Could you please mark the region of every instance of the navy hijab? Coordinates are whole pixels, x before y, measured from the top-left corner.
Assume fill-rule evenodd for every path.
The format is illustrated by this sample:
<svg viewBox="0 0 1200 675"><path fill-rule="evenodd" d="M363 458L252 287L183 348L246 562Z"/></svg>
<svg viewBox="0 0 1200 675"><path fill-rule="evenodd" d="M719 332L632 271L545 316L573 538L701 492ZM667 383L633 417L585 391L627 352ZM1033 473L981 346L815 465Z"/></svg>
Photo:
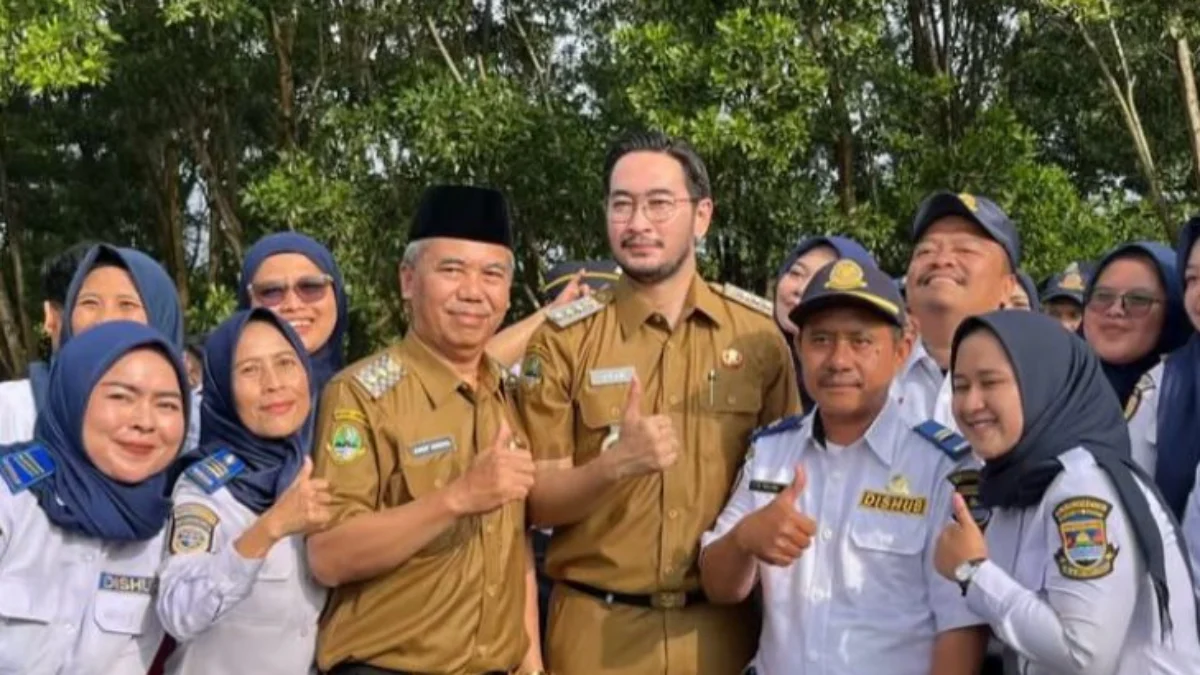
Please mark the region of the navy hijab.
<svg viewBox="0 0 1200 675"><path fill-rule="evenodd" d="M102 324L90 329L61 347L51 367L45 406L39 413L33 440L0 448L0 455L36 446L44 447L54 462L54 473L29 488L50 521L65 531L101 540L123 542L148 540L160 532L166 522L170 511L168 469L136 484L127 484L106 476L92 462L83 446L83 422L91 394L105 373L121 358L133 350L144 348L157 350L169 359L178 377L185 430L190 407L186 372L174 346L152 328L134 322L118 321Z"/></svg>
<svg viewBox="0 0 1200 675"><path fill-rule="evenodd" d="M1157 440L1158 456L1155 475L1155 480L1165 500L1177 517L1181 517L1193 485L1196 468L1200 460L1200 445L1196 441L1197 424L1200 418L1200 335L1194 331L1184 346L1173 353L1165 362L1161 392L1157 400ZM1177 280L1184 284L1187 263L1200 232L1200 215L1188 221L1181 233L1177 249Z"/></svg>
<svg viewBox="0 0 1200 675"><path fill-rule="evenodd" d="M104 244L99 244L88 250L77 269L69 286L63 311L63 322L60 332L60 350L75 336L71 326L71 318L79 293L88 274L100 264L116 265L128 272L141 299L150 325L158 330L178 350L182 350L184 343L183 314L174 282L158 262L141 251ZM33 364L30 368L30 380L37 411L43 410L49 389L49 367L44 364Z"/></svg>
<svg viewBox="0 0 1200 675"><path fill-rule="evenodd" d="M258 269L267 258L280 253L296 253L306 257L323 272L333 278L333 291L335 295L337 316L333 331L324 345L311 354L312 369L318 392L344 365L343 346L348 326L348 300L342 275L333 255L329 249L307 236L296 232L282 232L265 236L256 242L245 255L238 287L238 308L242 310L251 308L251 300L248 287Z"/></svg>
<svg viewBox="0 0 1200 675"><path fill-rule="evenodd" d="M778 269L775 279L776 283L788 272L799 258L818 246L826 246L833 249L838 259L847 258L866 266L879 267L869 251L858 242L851 238L839 236L815 236L802 238L784 260ZM776 324L784 338L791 353L802 405L805 411L813 408L814 402L804 386L801 374L801 366L792 335L785 330L776 316Z"/></svg>
<svg viewBox="0 0 1200 675"><path fill-rule="evenodd" d="M1122 407L1108 383L1098 358L1083 340L1061 329L1061 323L1041 313L998 311L965 320L956 331L952 345L952 368L964 338L980 330L989 330L1001 343L1012 365L1020 393L1024 421L1021 438L1009 453L986 463L981 471L980 500L984 507L1029 508L1037 505L1062 468L1058 456L1079 447L1090 453L1112 481L1129 518L1138 549L1154 585L1164 632L1170 630L1169 601L1162 537L1138 478L1152 486L1152 482L1131 459L1130 441Z"/></svg>
<svg viewBox="0 0 1200 675"><path fill-rule="evenodd" d="M200 423L200 454L203 458L227 447L247 466L225 486L239 502L259 515L268 509L291 484L299 472L310 447L312 421L316 408L318 391L313 376L311 362L302 342L287 323L266 308L238 311L212 332L205 345L204 383ZM247 429L236 411L233 387L236 348L245 328L252 321L262 321L276 328L294 349L308 377L311 408L308 419L297 432L283 439L268 439L257 436Z"/></svg>
<svg viewBox="0 0 1200 675"><path fill-rule="evenodd" d="M1155 345L1147 354L1131 363L1118 365L1101 361L1103 370L1122 405L1128 400L1140 378L1160 362L1163 356L1182 346L1191 331L1183 306L1181 277L1176 267L1176 255L1174 250L1156 242L1134 242L1117 247L1105 255L1097 265L1087 284L1084 296L1085 307L1105 268L1116 259L1138 254L1148 257L1155 267L1166 295L1164 322ZM1078 331L1086 337L1082 322Z"/></svg>

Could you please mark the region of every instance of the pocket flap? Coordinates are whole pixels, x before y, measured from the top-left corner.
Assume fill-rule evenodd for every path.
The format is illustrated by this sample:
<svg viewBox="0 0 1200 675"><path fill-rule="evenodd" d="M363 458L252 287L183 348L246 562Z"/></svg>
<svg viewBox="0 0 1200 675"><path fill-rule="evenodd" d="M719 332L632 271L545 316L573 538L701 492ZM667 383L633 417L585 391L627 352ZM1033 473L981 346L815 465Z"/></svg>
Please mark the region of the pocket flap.
<svg viewBox="0 0 1200 675"><path fill-rule="evenodd" d="M94 610L95 622L103 632L130 635L140 635L147 631L152 620L153 620L151 602L154 596L149 593L99 590L96 597Z"/></svg>
<svg viewBox="0 0 1200 675"><path fill-rule="evenodd" d="M25 622L50 623L53 619L57 608L53 592L48 598L46 587L28 580L18 579L0 579L0 616L12 621Z"/></svg>
<svg viewBox="0 0 1200 675"><path fill-rule="evenodd" d="M868 550L899 555L916 555L924 549L926 542L926 518L901 515L881 514L861 514L856 516L851 525L851 539L857 547Z"/></svg>
<svg viewBox="0 0 1200 675"><path fill-rule="evenodd" d="M628 387L607 387L602 391L585 391L578 401L580 417L584 425L591 429L601 429L620 423L627 395Z"/></svg>

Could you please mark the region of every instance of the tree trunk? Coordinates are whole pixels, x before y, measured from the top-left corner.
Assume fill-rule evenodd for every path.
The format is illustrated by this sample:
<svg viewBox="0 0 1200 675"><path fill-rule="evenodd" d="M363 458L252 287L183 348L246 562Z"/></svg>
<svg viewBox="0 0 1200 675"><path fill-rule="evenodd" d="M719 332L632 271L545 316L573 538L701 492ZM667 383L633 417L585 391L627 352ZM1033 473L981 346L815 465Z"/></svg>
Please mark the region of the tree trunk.
<svg viewBox="0 0 1200 675"><path fill-rule="evenodd" d="M1198 193L1200 193L1200 96L1198 98L1195 71L1189 41L1174 19L1171 32L1175 39L1176 55L1182 88L1182 95L1188 126L1194 176Z"/></svg>
<svg viewBox="0 0 1200 675"><path fill-rule="evenodd" d="M173 140L168 139L149 150L151 157L151 173L155 186L156 197L155 201L160 235L160 243L164 256L163 261L174 281L182 306L187 308L189 300L189 272L184 249L183 232L183 207L180 191L180 154L177 145Z"/></svg>
<svg viewBox="0 0 1200 675"><path fill-rule="evenodd" d="M278 147L284 151L294 148L296 139L294 106L295 102L295 90L292 60L296 27L294 12L291 16L281 16L272 9L270 13L271 34L276 56L278 72Z"/></svg>
<svg viewBox="0 0 1200 675"><path fill-rule="evenodd" d="M838 175L837 190L840 210L845 215L851 215L856 207L854 148L853 128L845 100L845 92L837 73L831 73L830 82L830 99L837 129L834 144L834 149Z"/></svg>
<svg viewBox="0 0 1200 675"><path fill-rule="evenodd" d="M25 297L23 275L23 228L20 223L20 213L12 197L7 171L7 158L0 153L0 201L3 205L5 243L9 257L14 294L9 294L4 274L0 274L0 331L3 335L9 358L8 365L14 375L23 373L35 347L27 311L24 306Z"/></svg>

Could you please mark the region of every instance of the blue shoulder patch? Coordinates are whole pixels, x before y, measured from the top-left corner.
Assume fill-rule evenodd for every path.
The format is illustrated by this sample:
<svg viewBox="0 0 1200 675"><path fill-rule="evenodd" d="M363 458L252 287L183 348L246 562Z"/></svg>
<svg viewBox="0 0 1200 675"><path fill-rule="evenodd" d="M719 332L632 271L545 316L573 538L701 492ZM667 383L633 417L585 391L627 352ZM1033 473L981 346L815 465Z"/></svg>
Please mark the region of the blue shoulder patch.
<svg viewBox="0 0 1200 675"><path fill-rule="evenodd" d="M207 494L212 494L222 487L247 468L244 462L228 449L222 448L211 455L191 465L184 473Z"/></svg>
<svg viewBox="0 0 1200 675"><path fill-rule="evenodd" d="M928 420L913 428L915 432L936 446L952 459L956 461L960 460L970 452L970 444L961 435L949 428L933 420Z"/></svg>
<svg viewBox="0 0 1200 675"><path fill-rule="evenodd" d="M773 435L797 428L802 424L806 416L803 414L799 414L782 418L754 431L750 437L750 444L762 438Z"/></svg>
<svg viewBox="0 0 1200 675"><path fill-rule="evenodd" d="M46 449L38 444L20 451L10 453L0 456L0 474L12 493L16 494L45 479L53 474L55 470L54 460Z"/></svg>

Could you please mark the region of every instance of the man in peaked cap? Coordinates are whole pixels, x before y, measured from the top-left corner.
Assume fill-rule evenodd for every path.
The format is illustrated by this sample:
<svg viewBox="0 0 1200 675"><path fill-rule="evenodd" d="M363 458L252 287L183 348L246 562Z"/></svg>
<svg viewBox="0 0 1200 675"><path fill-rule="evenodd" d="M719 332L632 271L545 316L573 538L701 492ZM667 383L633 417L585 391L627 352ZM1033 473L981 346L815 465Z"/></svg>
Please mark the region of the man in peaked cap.
<svg viewBox="0 0 1200 675"><path fill-rule="evenodd" d="M926 675L930 673L975 675L982 657L985 635L955 584L928 573L938 537L950 511L953 487L945 478L955 463L910 423L889 393L889 384L906 360L911 345L902 300L893 281L879 270L845 258L820 269L789 318L801 329L795 339L806 386L817 404L812 414L788 417L756 433L741 476L713 529L704 535L700 570L705 591L714 602L741 602L759 585L763 591L764 627L755 659L757 675ZM849 650L839 636L852 635L854 645Z"/></svg>
<svg viewBox="0 0 1200 675"><path fill-rule="evenodd" d="M1068 331L1075 332L1082 321L1084 293L1088 282L1083 266L1073 261L1063 272L1052 276L1046 285L1041 298L1044 312L1059 321Z"/></svg>
<svg viewBox="0 0 1200 675"><path fill-rule="evenodd" d="M538 480L529 502L535 524L553 527L546 568L555 582L547 639L549 667L557 675L727 675L740 672L753 655L758 620L748 603L719 607L707 602L700 588L697 561L699 536L711 526L729 492L753 429L799 410L791 357L773 321L773 303L731 286L706 283L696 271L696 241L707 233L713 210L711 188L703 161L687 143L659 133L629 135L610 150L605 167L607 236L623 274L611 287L550 312L547 323L532 337L521 369L521 409L538 463Z"/></svg>
<svg viewBox="0 0 1200 675"><path fill-rule="evenodd" d="M322 672L356 675L403 673L542 673L531 554L526 533L525 498L535 477L526 434L513 406L513 380L484 350L508 308L513 269L512 237L506 204L500 193L479 187L441 186L425 191L399 271L403 298L410 312L411 328L403 341L348 367L327 385L321 402L314 453L315 475L330 480L334 515L329 529L308 538L309 563L316 579L334 590L320 626L317 661Z"/></svg>

